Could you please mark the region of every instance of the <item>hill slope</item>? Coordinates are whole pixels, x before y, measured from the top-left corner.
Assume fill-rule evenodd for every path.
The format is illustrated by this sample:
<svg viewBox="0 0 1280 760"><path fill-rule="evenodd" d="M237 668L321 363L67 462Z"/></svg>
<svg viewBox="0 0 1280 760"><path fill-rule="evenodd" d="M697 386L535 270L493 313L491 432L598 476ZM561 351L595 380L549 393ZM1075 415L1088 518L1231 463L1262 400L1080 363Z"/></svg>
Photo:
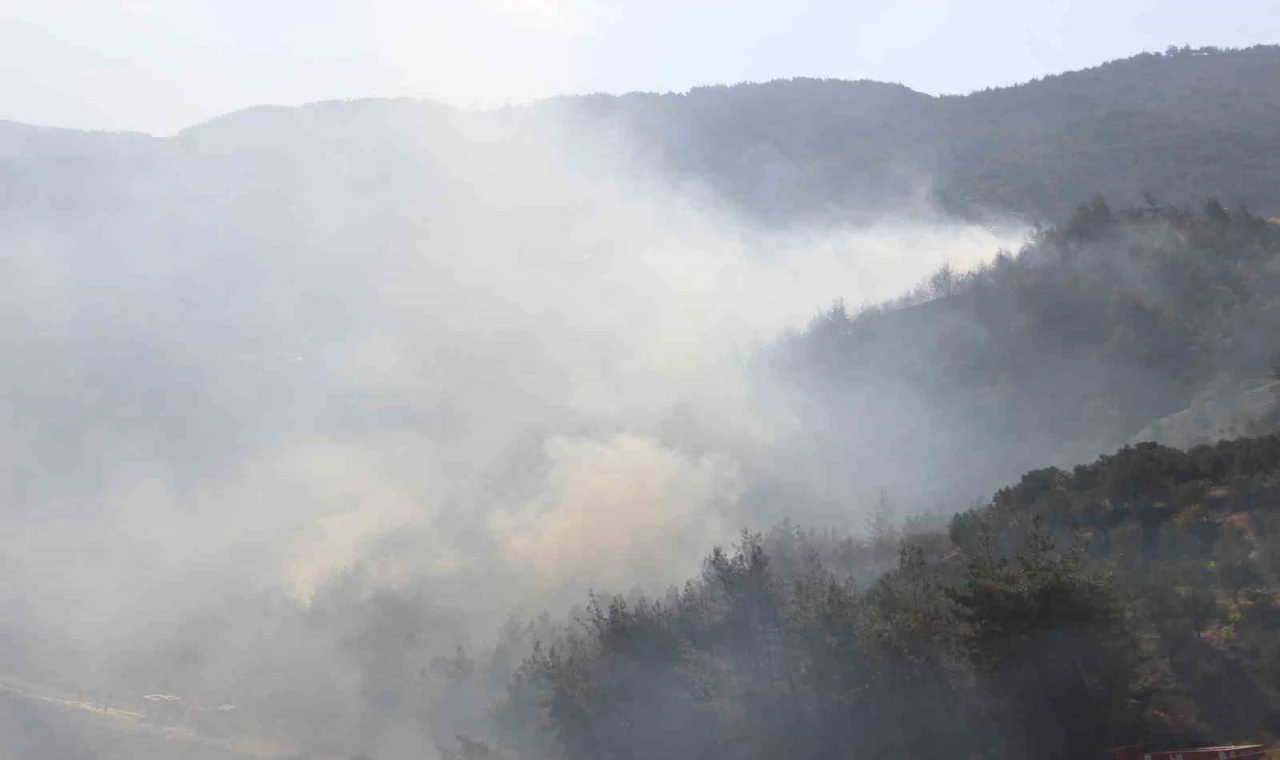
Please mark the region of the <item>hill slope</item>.
<svg viewBox="0 0 1280 760"><path fill-rule="evenodd" d="M795 464L821 474L810 478L820 493L862 492L868 502L877 486L924 507L975 498L1025 470L1046 464L1074 465L1141 435L1154 421L1215 397L1229 399L1265 385L1280 346L1280 228L1247 214L1230 215L1212 200L1202 214L1166 207L1114 212L1100 199L1060 226L1041 231L1019 254L1002 256L975 273L937 272L914 302L848 313L841 304L771 351L767 368L797 391L804 432Z"/></svg>
<svg viewBox="0 0 1280 760"><path fill-rule="evenodd" d="M869 82L800 80L696 89L684 95L632 95L569 100L564 105L630 125L675 168L705 178L753 212L784 218L797 214L864 213L906 203L922 193L958 213L1013 212L1040 219L1060 217L1097 191L1119 202L1137 202L1147 190L1176 206L1212 194L1271 213L1280 213L1280 140L1272 126L1280 116L1280 47L1258 47L1240 51L1188 50L1138 56L1089 69L964 96L930 97L900 86Z"/></svg>
<svg viewBox="0 0 1280 760"><path fill-rule="evenodd" d="M1280 46L1260 46L1244 50L1182 50L1144 54L1085 70L961 96L932 97L899 85L868 81L800 80L696 88L685 94L566 97L501 112L507 114L569 115L600 131L625 127L643 151L677 174L702 179L753 215L778 221L823 217L856 218L927 200L959 215L1019 214L1038 219L1057 219L1098 191L1117 203L1137 203L1147 191L1176 206L1215 194L1230 206L1242 201L1265 215L1280 215L1280 64ZM164 141L133 134L109 135L0 124L0 209L33 202L33 185L62 194L110 169L134 173L151 160L173 161L173 149L239 153L260 149L291 152L326 149L312 138L319 131L369 144L405 144L407 127L420 131L411 141L430 143L432 121L457 116L441 106L405 100L315 104L301 109L257 108L223 116Z"/></svg>
<svg viewBox="0 0 1280 760"><path fill-rule="evenodd" d="M660 598L593 599L578 623L530 657L499 712L508 728L556 732L568 758L792 757L1089 758L1118 743L1165 748L1273 740L1280 732L1277 631L1280 627L1280 440L1273 435L1180 452L1145 443L1072 470L1034 470L983 507L955 517L948 532L909 532L902 538L897 566L868 588L847 580L851 559L883 552L886 535L869 542L801 532L787 526L708 556L702 576Z"/></svg>

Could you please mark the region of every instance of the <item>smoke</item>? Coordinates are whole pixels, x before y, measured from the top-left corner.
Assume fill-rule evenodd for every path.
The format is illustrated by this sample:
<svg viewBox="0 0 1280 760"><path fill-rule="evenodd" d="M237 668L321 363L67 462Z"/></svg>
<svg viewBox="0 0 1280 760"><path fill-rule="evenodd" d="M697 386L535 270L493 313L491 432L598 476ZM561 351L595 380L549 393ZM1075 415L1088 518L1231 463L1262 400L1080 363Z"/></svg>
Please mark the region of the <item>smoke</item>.
<svg viewBox="0 0 1280 760"><path fill-rule="evenodd" d="M4 609L35 599L8 628L15 638L42 631L69 648L41 658L41 666L77 679L75 668L110 662L239 599L283 591L301 605L354 569L371 588L419 588L480 631L507 615L563 604L583 589L665 584L690 576L709 547L759 518L743 498L789 436L779 409L764 408L744 369L752 352L839 298L856 303L895 297L945 261L966 269L1020 238L1021 231L966 227L918 214L858 228L763 229L694 185L659 174L617 132L601 134L534 110L469 115L411 102L366 102L238 113L155 144L144 160L108 165L86 185L58 186L67 203L39 202L10 227L4 266L10 349L5 383L6 451L31 453L11 459L5 534L26 537L5 547ZM212 637L198 640L206 659L172 686L199 689L202 678L228 691L258 654L236 659ZM299 644L304 669L343 651L335 644ZM38 668L16 645L1 654L5 668ZM527 3L530 12L552 12L553 4ZM423 655L449 650L441 637Z"/></svg>
<svg viewBox="0 0 1280 760"><path fill-rule="evenodd" d="M607 587L618 588L642 579L651 584L677 584L688 568L671 559L695 557L730 533L732 527L724 522L725 504L731 504L741 495L741 476L733 462L714 456L694 458L647 438L620 434L608 440L556 438L547 442L546 453L550 463L546 494L516 513L495 513L490 520L501 551L516 567L528 567L542 578L560 581L594 577Z"/></svg>

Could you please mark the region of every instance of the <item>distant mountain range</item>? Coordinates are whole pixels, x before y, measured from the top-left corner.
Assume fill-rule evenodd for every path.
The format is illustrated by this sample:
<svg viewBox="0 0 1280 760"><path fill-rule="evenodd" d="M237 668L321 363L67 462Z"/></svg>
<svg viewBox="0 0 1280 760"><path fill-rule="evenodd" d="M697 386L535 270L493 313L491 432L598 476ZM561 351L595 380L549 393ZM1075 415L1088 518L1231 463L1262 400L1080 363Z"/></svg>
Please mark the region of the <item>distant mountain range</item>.
<svg viewBox="0 0 1280 760"><path fill-rule="evenodd" d="M976 217L1013 214L1036 220L1059 219L1097 192L1120 205L1141 203L1146 194L1163 204L1199 203L1208 192L1230 207L1242 203L1266 217L1280 212L1280 46L1260 46L1243 50L1181 49L1145 54L1084 70L966 95L933 97L900 85L877 82L803 79L697 88L686 94L565 97L501 111L499 115L560 114L594 127L628 129L640 150L677 175L699 178L737 205L763 219L782 222L816 218L854 219L925 201L957 215ZM88 133L0 123L0 203L8 210L51 192L77 195L106 170L153 160L178 146L197 151L305 150L304 128L351 136L359 125L364 144L401 139L383 130L388 122L422 128L441 118L481 118L417 100L369 100L286 108L255 108L223 116L164 140L137 134Z"/></svg>
<svg viewBox="0 0 1280 760"><path fill-rule="evenodd" d="M923 192L950 210L967 214L1012 212L1038 218L1058 218L1097 192L1120 204L1139 202L1147 192L1165 203L1201 202L1204 191L1218 194L1227 205L1243 202L1261 212L1280 215L1280 211L1280 46L1262 46L1234 51L1180 49L1164 54L1144 54L1093 68L963 96L932 97L901 86L868 81L800 80L696 89L686 95L634 95L588 98L571 102L598 115L625 119L675 167L707 177L731 197L757 212L772 214L851 212L892 206Z"/></svg>
<svg viewBox="0 0 1280 760"><path fill-rule="evenodd" d="M566 97L492 113L465 113L423 100L374 100L246 109L163 138L0 124L0 314L5 314L0 386L25 443L16 447L13 483L48 481L46 461L134 455L126 445L98 446L96 435L134 442L139 454L200 464L319 419L345 428L380 418L344 393L339 382L307 364L382 328L375 318L389 261L427 238L448 256L522 242L554 249L575 235L574 220L593 218L586 196L554 192L561 173L536 169L549 131L572 158L624 153L623 160L707 185L759 222L789 225L940 207L959 216L1043 218L1065 243L1041 237L1028 258L990 273L992 286L968 301L945 298L850 331L844 314L818 321L790 365L815 372L814 383L858 420L894 412L878 428L941 448L991 452L965 472L975 495L1043 462L1085 461L1188 406L1215 381L1227 397L1259 386L1274 346L1275 227L1264 222L1280 210L1280 46L1147 54L1084 71L961 97L933 97L883 83L802 80L697 89L687 94ZM549 123L572 128L539 132L527 144L506 126ZM865 364L873 367L874 408L859 407ZM444 435L444 416L428 409L413 417ZM834 443L821 451L846 471L850 453ZM883 403L911 387L930 403ZM823 405L811 432L840 418ZM252 426L224 411L251 407ZM936 433L942 417L953 418L952 438ZM989 436L993 418L1004 420L1006 436ZM615 179L617 164L602 160L605 181ZM955 482L939 476L935 491L948 492ZM900 452L887 444L877 449L893 462ZM900 410L925 410L904 424ZM830 433L840 442L851 422Z"/></svg>

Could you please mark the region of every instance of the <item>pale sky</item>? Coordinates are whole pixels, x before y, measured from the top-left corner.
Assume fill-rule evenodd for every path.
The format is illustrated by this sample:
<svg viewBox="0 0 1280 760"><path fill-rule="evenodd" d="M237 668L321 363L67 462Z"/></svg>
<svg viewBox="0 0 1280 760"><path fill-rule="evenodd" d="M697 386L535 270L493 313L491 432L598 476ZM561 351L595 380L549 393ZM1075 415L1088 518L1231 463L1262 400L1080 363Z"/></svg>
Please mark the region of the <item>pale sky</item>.
<svg viewBox="0 0 1280 760"><path fill-rule="evenodd" d="M375 0L363 3L320 0L0 0L0 119L91 129L124 129L166 134L243 106L376 96L432 97L463 106L483 106L573 92L684 91L693 86L803 76L894 81L928 93L957 93L1010 83L1175 45L1238 47L1280 41L1280 4L1272 0L967 0L882 0L875 2L816 0Z"/></svg>

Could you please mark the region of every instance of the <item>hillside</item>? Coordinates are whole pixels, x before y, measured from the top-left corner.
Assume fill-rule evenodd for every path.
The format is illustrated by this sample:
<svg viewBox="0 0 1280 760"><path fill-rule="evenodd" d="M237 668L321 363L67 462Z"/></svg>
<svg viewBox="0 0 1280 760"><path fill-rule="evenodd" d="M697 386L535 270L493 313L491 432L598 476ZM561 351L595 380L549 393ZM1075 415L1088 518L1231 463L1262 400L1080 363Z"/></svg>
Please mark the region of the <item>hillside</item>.
<svg viewBox="0 0 1280 760"><path fill-rule="evenodd" d="M1154 206L1114 211L1100 197L1059 226L1043 229L1023 248L969 274L942 268L914 294L896 303L849 312L840 304L764 354L759 372L793 388L805 433L790 470L780 467L780 480L802 467L818 472L792 499L839 499L838 493L860 492L865 504L881 486L919 510L979 497L1022 472L1045 464L1074 465L1136 438L1159 419L1214 399L1226 407L1243 394L1252 399L1268 380L1280 347L1280 228L1244 212L1232 215L1211 199L1202 211ZM1235 426L1244 431L1251 419L1236 419Z"/></svg>
<svg viewBox="0 0 1280 760"><path fill-rule="evenodd" d="M1181 452L1145 443L1072 470L1039 469L997 493L989 505L955 516L949 530L875 534L868 540L834 538L785 526L708 556L702 576L660 598L593 599L580 618L528 658L500 712L508 743L498 751L463 740L459 757L537 756L529 737L545 730L558 738L568 758L693 758L724 755L747 758L911 757L916 758L1092 757L1117 744L1137 744L1149 749L1274 740L1280 732L1277 635L1280 620L1280 441L1274 435ZM869 587L849 582L849 563L894 549L898 547L897 566Z"/></svg>
<svg viewBox="0 0 1280 760"><path fill-rule="evenodd" d="M1261 387L1235 394L1199 399L1190 407L1158 420L1135 436L1129 443L1154 442L1171 447L1185 449L1235 437L1273 424L1280 415L1280 382L1273 381Z"/></svg>
<svg viewBox="0 0 1280 760"><path fill-rule="evenodd" d="M695 89L687 94L598 97L563 104L628 124L673 167L710 181L749 210L782 219L797 214L859 214L881 211L926 197L959 214L1016 213L1039 219L1057 219L1098 191L1119 203L1136 203L1149 191L1162 202L1180 205L1210 194L1272 214L1280 213L1280 139L1271 127L1280 115L1280 46L1235 51L1183 50L1148 54L1009 87L960 96L930 97L899 86L870 82L800 80Z"/></svg>
<svg viewBox="0 0 1280 760"><path fill-rule="evenodd" d="M299 756L286 747L248 738L199 735L187 728L161 725L132 710L43 694L13 685L7 678L0 680L0 735L3 739L0 756L4 760L21 760L27 758L60 758L66 760L145 760L179 757L209 760L287 760Z"/></svg>
<svg viewBox="0 0 1280 760"><path fill-rule="evenodd" d="M1164 744L1280 738L1277 550L1278 408L1266 403L1280 377L1280 144L1280 48L1170 52L967 96L930 97L890 83L797 80L661 95L591 96L475 114L404 99L241 110L166 138L0 125L0 493L13 541L0 546L0 671L36 683L129 696L163 693L234 706L247 734L332 756L421 757L440 741L443 755L593 758L1081 757L1122 741ZM31 741L28 754L166 753L168 738L68 711L27 691L0 700L0 735ZM1014 250L971 251L976 225L938 219L938 209L965 219L1040 218ZM846 306L881 270L923 282L896 300ZM700 558L738 526L780 525L770 532ZM1143 441L1193 443L1243 432L1263 436L1180 452ZM951 251L970 258L926 272Z"/></svg>
<svg viewBox="0 0 1280 760"><path fill-rule="evenodd" d="M755 217L786 223L812 219L856 219L931 202L952 213L977 217L1013 214L1044 221L1058 220L1097 191L1123 205L1139 203L1149 191L1161 202L1178 206L1214 194L1230 207L1243 202L1264 216L1280 214L1280 140L1273 127L1280 119L1280 46L1261 46L1243 50L1183 49L1151 53L1008 87L939 98L881 82L804 79L696 88L684 94L567 97L501 111L501 119L540 115L565 116L605 135L621 127L634 138L632 146L676 175L700 179ZM230 114L163 140L132 134L109 135L0 124L0 207L28 206L39 198L65 204L84 196L74 188L112 172L136 173L155 162L172 163L184 152L239 155L333 149L332 137L351 145L429 145L441 132L430 125L458 116L444 107L408 100L320 103L300 109L256 108ZM476 113L465 118L478 123L490 117Z"/></svg>

